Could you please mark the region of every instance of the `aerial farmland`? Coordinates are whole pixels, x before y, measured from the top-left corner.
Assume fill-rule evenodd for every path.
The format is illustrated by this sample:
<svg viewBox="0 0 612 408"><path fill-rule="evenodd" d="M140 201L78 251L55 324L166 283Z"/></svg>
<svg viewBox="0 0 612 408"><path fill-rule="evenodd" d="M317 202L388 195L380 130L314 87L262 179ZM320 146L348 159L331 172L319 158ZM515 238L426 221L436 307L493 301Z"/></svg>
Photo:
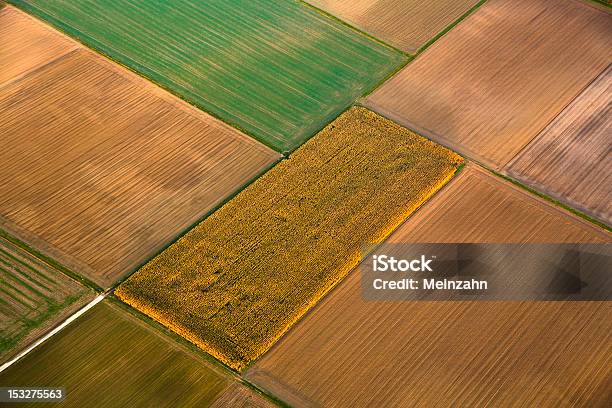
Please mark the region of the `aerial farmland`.
<svg viewBox="0 0 612 408"><path fill-rule="evenodd" d="M607 0L459 0L455 1L377 0L0 0L0 407L211 407L215 408L330 407L610 407L612 371L612 120L610 114L612 74L612 7ZM478 278L480 287L426 285L419 282L465 282Z"/></svg>
<svg viewBox="0 0 612 408"><path fill-rule="evenodd" d="M244 190L239 195L124 282L117 291L119 298L161 322L233 368L240 370L263 353L360 261L363 243L377 243L383 240L391 231L452 177L462 160L459 156L363 108L353 108L342 115L288 158Z"/></svg>
<svg viewBox="0 0 612 408"><path fill-rule="evenodd" d="M0 358L4 359L13 355L27 344L49 329L54 324L71 314L93 298L94 292L77 281L64 274L53 265L20 247L14 238L2 234L0 238L0 281L2 285L0 292L0 326L2 333L0 340Z"/></svg>
<svg viewBox="0 0 612 408"><path fill-rule="evenodd" d="M430 47L418 58L368 97L365 104L376 111L495 169L503 167L612 62L610 50L612 31L610 14L581 1L519 0L510 2L502 0L490 0Z"/></svg>
<svg viewBox="0 0 612 408"><path fill-rule="evenodd" d="M144 0L125 0L109 3L101 1L48 1L28 0L17 3L64 29L82 41L197 106L249 133L259 140L281 152L292 150L334 118L354 101L407 61L404 55L314 11L300 2L260 0L238 3L226 0L207 1L205 6L193 0L178 0L172 5ZM146 30L141 30L142 24L148 25ZM203 35L207 41L197 41Z"/></svg>
<svg viewBox="0 0 612 408"><path fill-rule="evenodd" d="M6 84L0 96L0 129L8 146L0 152L0 225L23 240L46 250L65 265L80 272L100 286L107 287L156 252L169 239L177 235L278 159L278 154L244 135L87 50L77 49L56 59L28 76ZM25 166L33 169L26 175L19 170ZM45 165L35 165L41 157Z"/></svg>
<svg viewBox="0 0 612 408"><path fill-rule="evenodd" d="M413 302L364 301L361 296L360 273L352 273L286 337L247 372L247 377L295 406L368 406L376 402L385 406L406 406L413 402L418 406L476 406L486 401L494 406L507 406L520 395L520 399L536 406L560 406L565 397L553 391L559 388L576 397L581 406L605 406L605 396L600 391L609 378L612 359L612 312L607 302ZM397 229L385 243L391 245L408 242L421 242L424 235L434 242L608 242L610 236L474 166L469 166L422 209ZM575 338L565 336L575 324L581 327Z"/></svg>
<svg viewBox="0 0 612 408"><path fill-rule="evenodd" d="M60 383L74 391L67 406L124 406L131 403L140 406L164 405L171 406L194 406L211 405L219 398L250 402L255 406L263 407L274 406L269 401L243 385L232 375L212 365L166 335L154 329L118 306L103 301L82 317L82 319L8 370L2 380L18 386L28 386L33 380L40 386L52 386ZM96 377L96 381L85 385L79 379Z"/></svg>
<svg viewBox="0 0 612 408"><path fill-rule="evenodd" d="M443 32L448 26L456 22L472 8L478 4L480 0L442 1L426 2L415 0L357 0L348 2L340 0L307 0L308 3L343 20L352 24L375 37L382 39L392 45L409 53L413 54L423 48L436 36Z"/></svg>
<svg viewBox="0 0 612 408"><path fill-rule="evenodd" d="M0 47L0 85L9 80L14 79L49 62L75 49L77 44L65 38L59 33L51 29L35 19L11 7L5 7L0 12L0 38L2 38L2 47Z"/></svg>
<svg viewBox="0 0 612 408"><path fill-rule="evenodd" d="M506 166L505 172L534 188L544 192L609 224L612 223L612 202L608 199L612 194L612 137L612 116L609 111L612 104L612 64L595 80L525 148Z"/></svg>

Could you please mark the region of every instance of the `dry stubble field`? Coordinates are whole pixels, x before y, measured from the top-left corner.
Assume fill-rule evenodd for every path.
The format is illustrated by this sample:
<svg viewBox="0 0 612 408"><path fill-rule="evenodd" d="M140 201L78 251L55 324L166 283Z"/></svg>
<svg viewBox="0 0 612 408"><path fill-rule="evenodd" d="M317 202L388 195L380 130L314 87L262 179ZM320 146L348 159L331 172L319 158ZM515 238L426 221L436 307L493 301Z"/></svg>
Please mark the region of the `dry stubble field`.
<svg viewBox="0 0 612 408"><path fill-rule="evenodd" d="M500 169L527 144L594 79L611 63L612 14L584 2L573 0L562 1L550 0L490 0L437 41L414 61L369 96L365 105L382 114L491 167Z"/></svg>
<svg viewBox="0 0 612 408"><path fill-rule="evenodd" d="M306 2L341 19L370 34L406 52L415 53L430 40L477 4L480 0L431 1L413 0L306 0Z"/></svg>
<svg viewBox="0 0 612 408"><path fill-rule="evenodd" d="M590 407L605 406L612 372L612 308L608 302L368 302L362 299L359 272L354 271L268 353L246 373L248 379L295 406L363 407L375 404L383 406L507 406L517 401L540 407L581 406ZM386 242L397 244L403 242L454 242L611 242L611 235L472 165L468 165L466 169L393 233Z"/></svg>
<svg viewBox="0 0 612 408"><path fill-rule="evenodd" d="M3 136L0 151L0 226L105 288L138 266L184 229L191 225L279 158L278 154L221 122L179 100L133 74L84 49L78 49L63 56L29 74L0 88L0 132Z"/></svg>
<svg viewBox="0 0 612 408"><path fill-rule="evenodd" d="M234 369L241 370L268 349L360 261L364 242L379 242L453 176L462 160L459 156L363 108L351 108L288 158L276 166L123 283L116 292L121 299L171 328Z"/></svg>
<svg viewBox="0 0 612 408"><path fill-rule="evenodd" d="M524 149L505 168L506 173L534 188L547 194L612 226L612 64L597 79L556 118Z"/></svg>
<svg viewBox="0 0 612 408"><path fill-rule="evenodd" d="M30 16L10 6L0 9L0 86L6 82L42 66L51 61L77 48L77 44L69 40L62 35Z"/></svg>

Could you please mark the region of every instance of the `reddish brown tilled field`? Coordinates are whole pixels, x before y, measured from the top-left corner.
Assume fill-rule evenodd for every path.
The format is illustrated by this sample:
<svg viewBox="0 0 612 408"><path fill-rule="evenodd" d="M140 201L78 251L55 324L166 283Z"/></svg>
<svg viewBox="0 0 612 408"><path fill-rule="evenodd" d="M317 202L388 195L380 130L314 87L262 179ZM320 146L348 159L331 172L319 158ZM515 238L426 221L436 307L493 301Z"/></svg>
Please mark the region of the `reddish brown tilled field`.
<svg viewBox="0 0 612 408"><path fill-rule="evenodd" d="M527 144L595 78L611 63L612 14L579 1L531 0L490 0L439 40L405 68L370 95L365 104L375 110L439 142L495 168L501 168Z"/></svg>

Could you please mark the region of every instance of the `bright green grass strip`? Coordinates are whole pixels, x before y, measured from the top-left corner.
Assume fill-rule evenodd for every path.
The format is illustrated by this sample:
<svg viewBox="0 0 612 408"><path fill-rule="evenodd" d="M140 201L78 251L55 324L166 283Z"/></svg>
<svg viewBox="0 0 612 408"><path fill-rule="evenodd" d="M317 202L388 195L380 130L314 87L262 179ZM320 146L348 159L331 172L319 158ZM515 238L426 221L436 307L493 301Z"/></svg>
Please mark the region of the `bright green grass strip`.
<svg viewBox="0 0 612 408"><path fill-rule="evenodd" d="M296 1L251 0L247 1L231 0L14 0L15 4L41 17L118 62L138 72L190 102L235 126L281 152L291 151L343 111L355 100L407 61L405 54L372 39Z"/></svg>

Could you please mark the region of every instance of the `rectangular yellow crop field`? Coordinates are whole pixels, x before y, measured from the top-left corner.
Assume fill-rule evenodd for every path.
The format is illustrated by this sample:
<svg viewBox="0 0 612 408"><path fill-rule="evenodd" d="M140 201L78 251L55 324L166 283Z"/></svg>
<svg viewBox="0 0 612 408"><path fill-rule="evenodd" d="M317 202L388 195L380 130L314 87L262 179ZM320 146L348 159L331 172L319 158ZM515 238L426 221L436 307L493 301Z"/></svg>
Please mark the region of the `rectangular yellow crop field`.
<svg viewBox="0 0 612 408"><path fill-rule="evenodd" d="M451 178L463 160L459 156L364 108L353 108L339 117L311 140L145 266L120 286L116 293L121 299L161 322L234 369L241 370L273 345L275 341L315 304L361 260L364 245L380 242L430 196Z"/></svg>

